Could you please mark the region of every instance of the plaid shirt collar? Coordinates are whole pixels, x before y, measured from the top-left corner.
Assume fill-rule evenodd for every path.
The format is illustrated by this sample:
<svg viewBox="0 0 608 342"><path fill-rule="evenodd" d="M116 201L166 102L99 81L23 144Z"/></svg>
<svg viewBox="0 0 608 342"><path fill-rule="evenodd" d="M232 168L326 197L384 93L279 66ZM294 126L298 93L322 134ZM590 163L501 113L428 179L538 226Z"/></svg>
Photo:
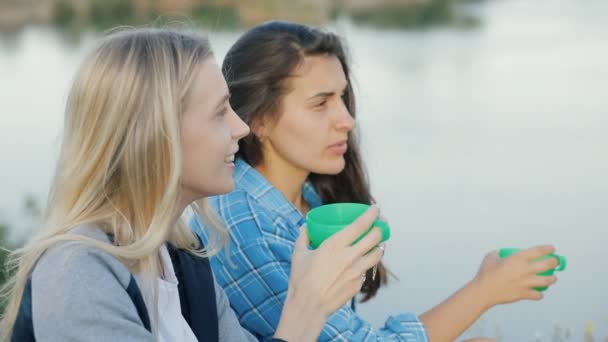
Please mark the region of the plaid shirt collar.
<svg viewBox="0 0 608 342"><path fill-rule="evenodd" d="M285 198L283 194L255 169L242 159L235 159L235 166L234 179L236 186L235 190L243 191L255 199L261 205L272 210L278 216L280 216L287 220L290 225L298 227L304 223L305 219L299 211L290 201ZM307 180L304 185L302 191L303 198L307 202L311 209L320 206L322 203L321 199L314 188L311 182Z"/></svg>

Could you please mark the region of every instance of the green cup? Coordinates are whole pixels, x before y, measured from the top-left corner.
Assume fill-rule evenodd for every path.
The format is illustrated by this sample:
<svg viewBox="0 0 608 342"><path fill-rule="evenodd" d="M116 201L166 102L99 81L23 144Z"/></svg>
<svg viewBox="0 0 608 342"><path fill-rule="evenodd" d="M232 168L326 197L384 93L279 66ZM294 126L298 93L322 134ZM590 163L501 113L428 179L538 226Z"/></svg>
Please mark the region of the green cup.
<svg viewBox="0 0 608 342"><path fill-rule="evenodd" d="M311 246L314 250L319 247L323 241L353 222L369 208L369 205L358 203L335 203L317 207L309 211L306 218L308 233L311 242ZM381 241L385 241L389 239L390 235L390 228L387 222L377 218L373 223L366 231L353 242L353 245L366 235L374 227L378 227L382 233L382 237Z"/></svg>
<svg viewBox="0 0 608 342"><path fill-rule="evenodd" d="M541 260L551 258L556 258L559 262L558 267L554 269L550 269L543 272L538 273L539 276L552 276L555 271L562 271L566 269L567 262L565 257L557 254L548 254L535 260ZM500 258L506 258L513 254L523 250L518 248L501 248L498 253ZM535 290L540 291L544 291L549 287L534 287Z"/></svg>

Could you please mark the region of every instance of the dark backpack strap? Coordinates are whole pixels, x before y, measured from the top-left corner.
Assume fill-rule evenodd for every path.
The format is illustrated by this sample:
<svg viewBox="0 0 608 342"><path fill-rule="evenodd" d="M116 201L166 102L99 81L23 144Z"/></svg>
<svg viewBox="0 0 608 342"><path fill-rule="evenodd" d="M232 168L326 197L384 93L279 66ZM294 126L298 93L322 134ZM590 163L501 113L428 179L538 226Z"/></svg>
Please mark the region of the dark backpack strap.
<svg viewBox="0 0 608 342"><path fill-rule="evenodd" d="M145 328L149 331L151 331L151 326L148 312L143 297L135 279L131 274L130 280L128 286L126 290L129 296L133 302L135 306L139 316Z"/></svg>
<svg viewBox="0 0 608 342"><path fill-rule="evenodd" d="M25 286L17 316L13 328L11 342L36 342L33 328L32 307L31 277L29 278Z"/></svg>
<svg viewBox="0 0 608 342"><path fill-rule="evenodd" d="M217 311L214 280L208 259L195 256L184 250L179 250L169 245L168 248L172 261L178 282L178 287L182 314L199 341L218 341L219 339Z"/></svg>
<svg viewBox="0 0 608 342"><path fill-rule="evenodd" d="M131 274L130 280L126 290L133 303L144 326L147 330L151 332L151 325L148 311L140 289L133 275ZM114 241L114 235L109 233L108 232L107 236L111 243L115 242Z"/></svg>

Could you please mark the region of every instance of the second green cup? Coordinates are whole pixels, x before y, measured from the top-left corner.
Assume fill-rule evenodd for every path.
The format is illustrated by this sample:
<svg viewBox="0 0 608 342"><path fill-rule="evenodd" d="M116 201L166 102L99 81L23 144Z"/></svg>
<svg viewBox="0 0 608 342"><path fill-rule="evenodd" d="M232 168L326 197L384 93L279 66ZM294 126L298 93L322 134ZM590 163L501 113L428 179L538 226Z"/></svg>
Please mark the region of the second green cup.
<svg viewBox="0 0 608 342"><path fill-rule="evenodd" d="M550 269L543 272L538 273L538 275L543 276L552 276L555 271L561 271L565 270L567 262L565 257L557 254L549 254L537 259L540 260L550 258L556 258L559 262L558 267L554 269ZM499 250L499 258L505 258L522 250L518 248L503 248ZM544 291L549 287L535 287L534 289L538 291Z"/></svg>
<svg viewBox="0 0 608 342"><path fill-rule="evenodd" d="M369 205L358 203L335 203L317 207L309 211L306 218L308 232L311 243L311 247L317 249L323 241L353 222L369 208ZM366 235L374 227L378 227L382 233L382 237L381 241L387 241L390 237L390 228L387 222L377 218L373 223L367 230L367 231L354 241L353 244L357 242Z"/></svg>

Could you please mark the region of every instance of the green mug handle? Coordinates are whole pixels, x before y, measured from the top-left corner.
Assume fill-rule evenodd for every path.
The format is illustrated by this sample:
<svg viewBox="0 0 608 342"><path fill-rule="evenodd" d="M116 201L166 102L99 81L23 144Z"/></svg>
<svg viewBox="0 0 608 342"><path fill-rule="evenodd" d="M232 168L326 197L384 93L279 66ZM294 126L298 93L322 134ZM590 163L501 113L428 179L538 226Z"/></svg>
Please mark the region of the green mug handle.
<svg viewBox="0 0 608 342"><path fill-rule="evenodd" d="M373 223L372 227L377 227L381 230L382 234L382 236L381 241L385 241L389 239L390 237L390 227L388 223L387 222L383 220L378 219Z"/></svg>
<svg viewBox="0 0 608 342"><path fill-rule="evenodd" d="M556 271L561 271L565 270L567 262L565 257L560 255L555 254L551 254L551 256L557 258L559 262L559 264L557 268L556 267Z"/></svg>
<svg viewBox="0 0 608 342"><path fill-rule="evenodd" d="M369 229L363 234L354 241L353 244L355 244L365 236L375 227L378 227L380 230L382 235L381 240L381 242L388 240L390 237L390 227L389 225L386 221L378 219L373 222L373 223Z"/></svg>

